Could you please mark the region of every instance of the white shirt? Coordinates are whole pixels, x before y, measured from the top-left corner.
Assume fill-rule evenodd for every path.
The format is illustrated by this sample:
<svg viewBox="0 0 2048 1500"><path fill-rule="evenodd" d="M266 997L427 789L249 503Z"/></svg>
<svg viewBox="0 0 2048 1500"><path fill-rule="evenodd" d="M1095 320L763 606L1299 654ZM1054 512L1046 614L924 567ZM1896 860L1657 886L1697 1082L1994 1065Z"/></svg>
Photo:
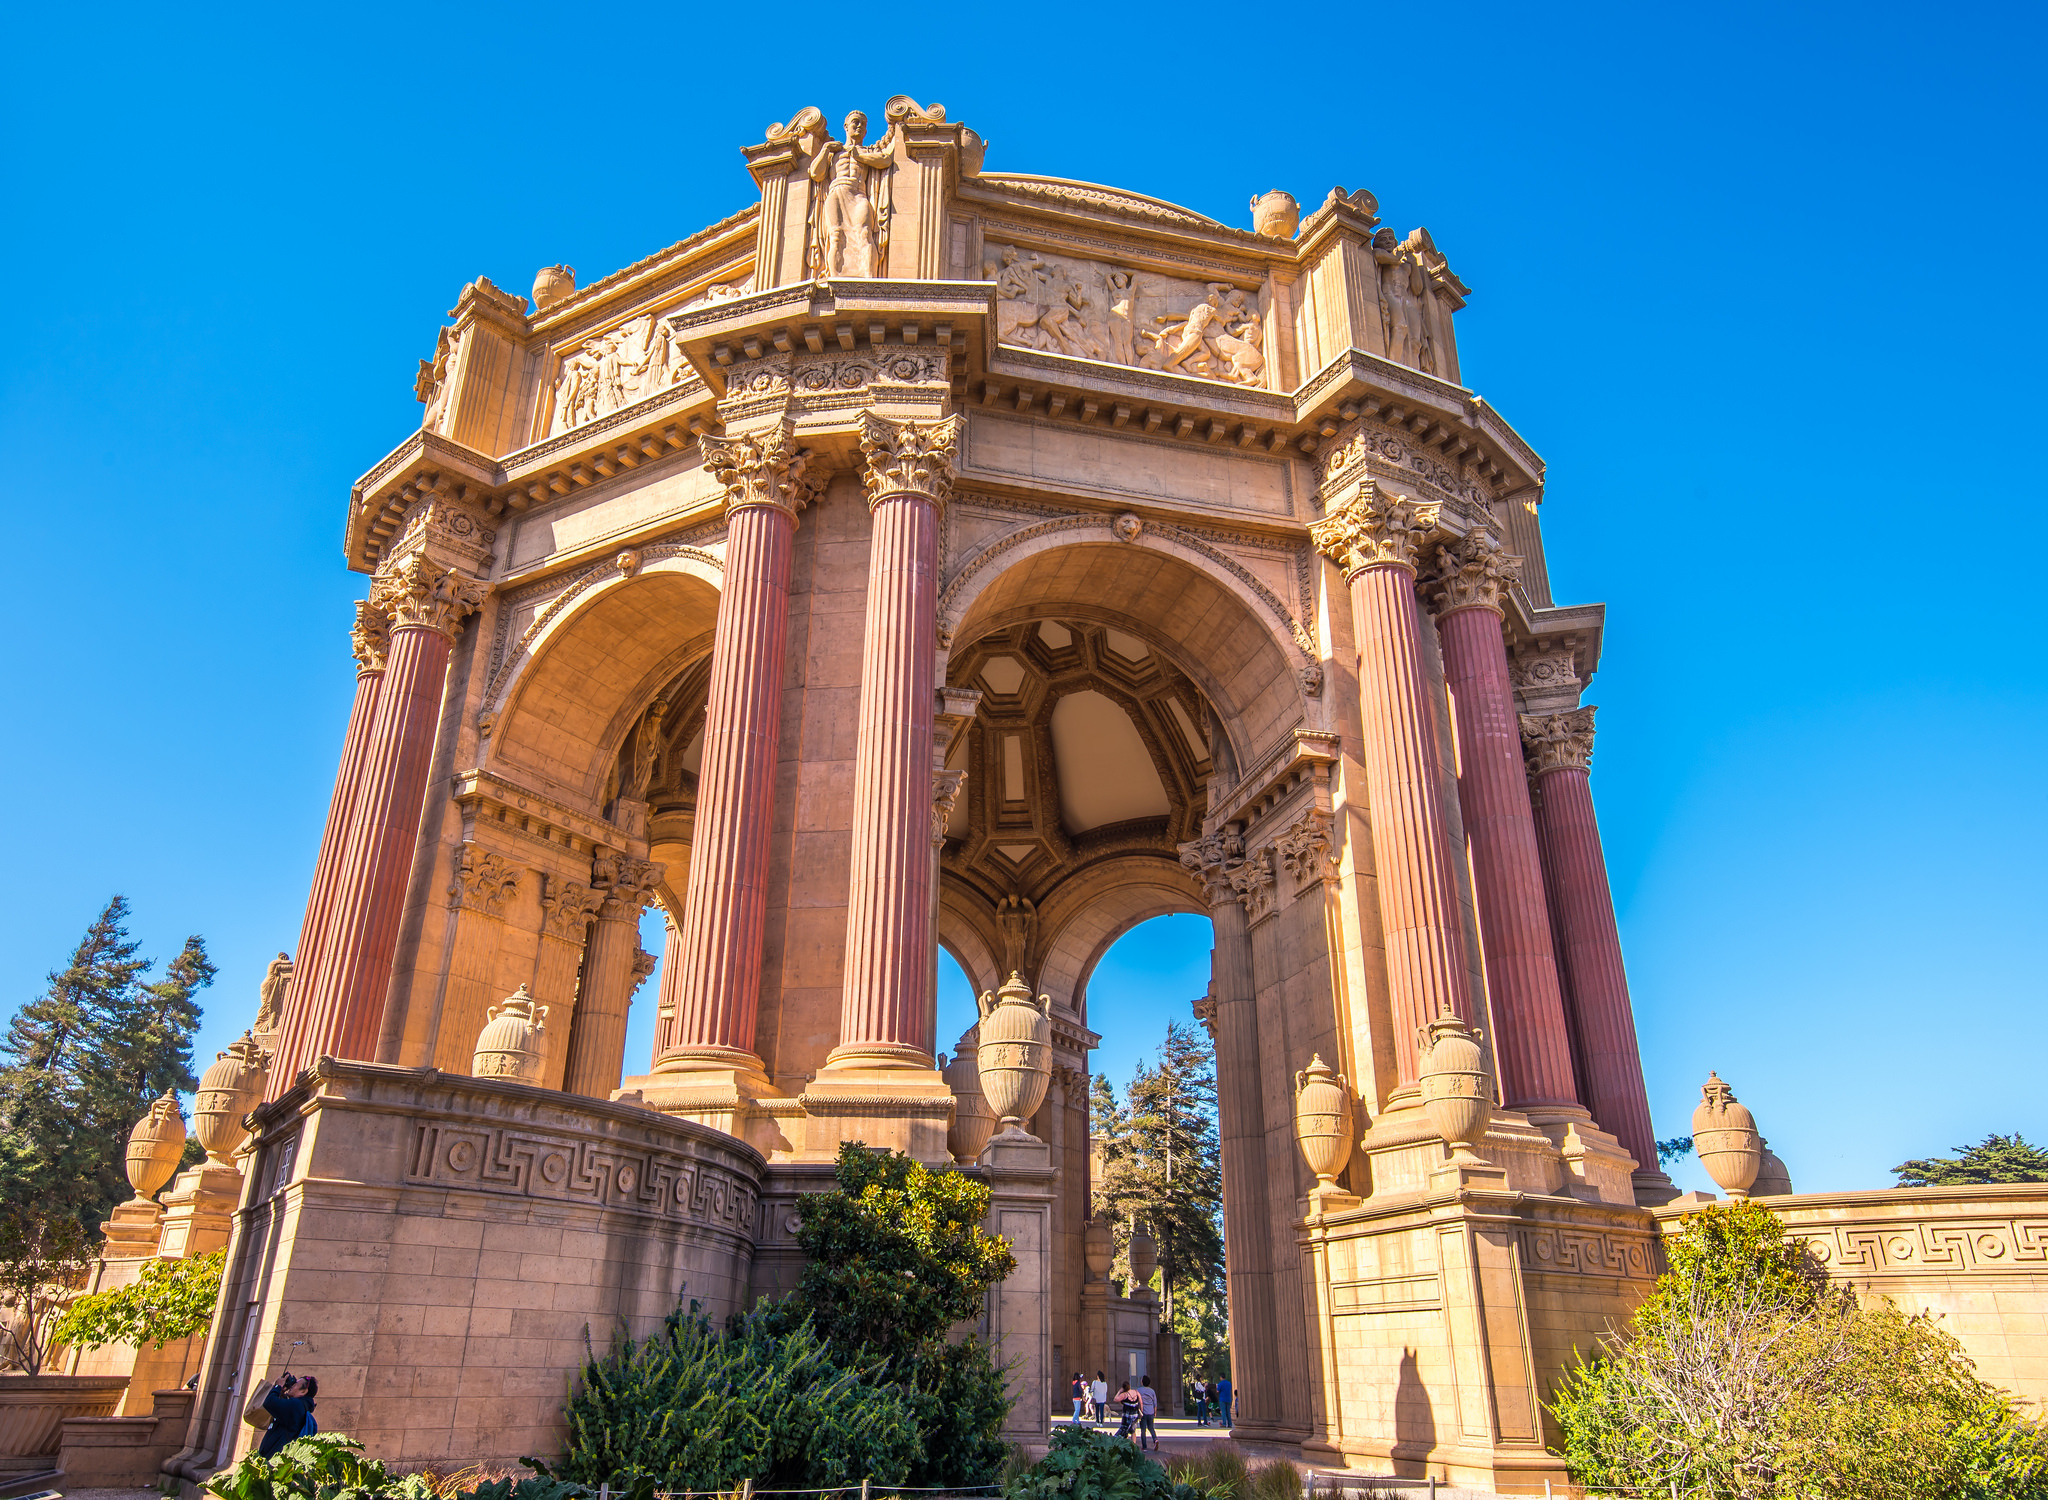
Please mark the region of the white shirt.
<svg viewBox="0 0 2048 1500"><path fill-rule="evenodd" d="M1090 1385L1091 1398L1098 1406L1106 1403L1109 1392L1105 1381L1097 1379Z"/></svg>

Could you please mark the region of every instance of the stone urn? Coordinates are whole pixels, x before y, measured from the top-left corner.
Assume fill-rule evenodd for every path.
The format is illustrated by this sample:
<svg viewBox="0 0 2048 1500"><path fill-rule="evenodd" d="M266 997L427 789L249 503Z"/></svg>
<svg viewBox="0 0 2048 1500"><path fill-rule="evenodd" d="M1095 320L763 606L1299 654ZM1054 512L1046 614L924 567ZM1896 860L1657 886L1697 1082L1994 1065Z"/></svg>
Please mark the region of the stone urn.
<svg viewBox="0 0 2048 1500"><path fill-rule="evenodd" d="M522 983L514 993L502 1000L492 1009L477 1039L473 1057L472 1076L536 1083L542 1074L544 1022L548 1007L536 1007L528 986Z"/></svg>
<svg viewBox="0 0 2048 1500"><path fill-rule="evenodd" d="M1107 1279L1113 1266L1114 1250L1113 1230L1107 1219L1098 1215L1085 1220L1083 1239L1084 1258L1090 1280L1099 1281Z"/></svg>
<svg viewBox="0 0 2048 1500"><path fill-rule="evenodd" d="M183 1152L187 1132L174 1091L167 1090L132 1130L126 1149L126 1171L139 1199L150 1200L174 1175Z"/></svg>
<svg viewBox="0 0 2048 1500"><path fill-rule="evenodd" d="M544 310L567 297L575 291L575 273L573 268L566 265L556 265L543 268L538 272L533 283L532 296L536 311Z"/></svg>
<svg viewBox="0 0 2048 1500"><path fill-rule="evenodd" d="M959 1039L953 1059L943 1065L942 1076L955 1099L955 1113L947 1134L947 1149L957 1162L967 1164L976 1161L995 1129L996 1117L984 1095L978 1067L978 1048L975 1028L970 1027Z"/></svg>
<svg viewBox="0 0 2048 1500"><path fill-rule="evenodd" d="M1041 994L1034 1003L1029 988L1015 970L997 993L980 995L977 1064L985 1101L1005 1132L1024 1131L1025 1123L1043 1103L1050 1079L1051 1053L1050 996Z"/></svg>
<svg viewBox="0 0 2048 1500"><path fill-rule="evenodd" d="M272 1057L255 1039L253 1032L249 1032L222 1051L201 1077L195 1099L193 1131L213 1164L231 1167L230 1157L248 1135L243 1119L261 1103Z"/></svg>
<svg viewBox="0 0 2048 1500"><path fill-rule="evenodd" d="M1495 1109L1479 1043L1480 1035L1461 1018L1447 1012L1434 1018L1418 1031L1420 1084L1425 1114L1432 1128L1452 1147L1452 1162L1464 1166L1484 1164L1476 1149L1483 1139Z"/></svg>
<svg viewBox="0 0 2048 1500"><path fill-rule="evenodd" d="M1149 1292L1151 1279L1158 1265L1156 1240L1141 1223L1134 1221L1131 1227L1128 1244L1131 1281L1127 1291L1127 1296L1136 1297Z"/></svg>
<svg viewBox="0 0 2048 1500"><path fill-rule="evenodd" d="M1334 1190L1336 1176L1345 1168L1352 1148L1352 1108L1347 1079L1330 1068L1317 1054L1295 1077L1295 1128L1304 1156L1317 1179L1317 1191Z"/></svg>
<svg viewBox="0 0 2048 1500"><path fill-rule="evenodd" d="M1692 1123L1695 1152L1709 1176L1733 1199L1746 1199L1758 1176L1762 1162L1762 1142L1751 1112L1737 1101L1728 1084L1713 1071L1703 1088L1701 1104L1694 1111Z"/></svg>
<svg viewBox="0 0 2048 1500"><path fill-rule="evenodd" d="M1255 231L1261 236L1279 239L1292 239L1299 226L1301 214L1298 202L1290 193L1277 189L1252 198L1251 203Z"/></svg>

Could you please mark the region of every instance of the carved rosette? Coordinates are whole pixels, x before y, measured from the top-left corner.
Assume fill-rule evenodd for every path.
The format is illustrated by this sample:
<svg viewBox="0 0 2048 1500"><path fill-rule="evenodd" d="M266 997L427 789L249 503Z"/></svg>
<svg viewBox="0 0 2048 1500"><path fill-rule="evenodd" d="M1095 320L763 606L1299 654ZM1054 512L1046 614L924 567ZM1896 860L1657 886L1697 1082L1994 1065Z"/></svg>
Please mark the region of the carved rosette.
<svg viewBox="0 0 2048 1500"><path fill-rule="evenodd" d="M1595 706L1588 706L1549 715L1519 715L1521 734L1530 774L1534 778L1556 770L1587 771L1593 746Z"/></svg>
<svg viewBox="0 0 2048 1500"><path fill-rule="evenodd" d="M1205 899L1213 908L1235 895L1229 876L1232 867L1242 859L1242 841L1239 836L1219 830L1178 846L1180 863L1198 879L1202 886Z"/></svg>
<svg viewBox="0 0 2048 1500"><path fill-rule="evenodd" d="M794 424L786 419L775 427L721 438L705 434L698 439L706 465L726 489L726 512L749 506L765 506L779 510L793 518L814 498L814 487L805 480L815 461L810 451L793 444Z"/></svg>
<svg viewBox="0 0 2048 1500"><path fill-rule="evenodd" d="M1275 844L1282 868L1293 881L1297 892L1321 882L1330 874L1334 865L1334 850L1329 815L1319 809L1310 809L1278 837Z"/></svg>
<svg viewBox="0 0 2048 1500"><path fill-rule="evenodd" d="M934 773L932 838L935 849L943 844L949 819L968 774L964 770L943 770Z"/></svg>
<svg viewBox="0 0 2048 1500"><path fill-rule="evenodd" d="M1510 675L1515 689L1524 694L1559 692L1574 689L1580 684L1574 651L1519 652L1510 659Z"/></svg>
<svg viewBox="0 0 2048 1500"><path fill-rule="evenodd" d="M357 602L355 621L351 631L352 651L358 664L359 673L373 673L385 671L389 642L389 616L386 610L369 600Z"/></svg>
<svg viewBox="0 0 2048 1500"><path fill-rule="evenodd" d="M1433 583L1436 614L1443 615L1470 608L1483 608L1500 617L1506 613L1503 598L1507 590L1520 581L1521 559L1506 552L1483 528L1438 548L1439 569Z"/></svg>
<svg viewBox="0 0 2048 1500"><path fill-rule="evenodd" d="M941 507L949 500L954 476L953 455L962 424L958 415L934 422L891 421L868 413L863 418L860 442L865 462L863 480L870 508L892 495L913 494Z"/></svg>
<svg viewBox="0 0 2048 1500"><path fill-rule="evenodd" d="M459 853L457 867L447 891L451 908L475 911L494 918L502 917L505 904L515 896L524 871L496 854L479 848L474 842L465 841Z"/></svg>
<svg viewBox="0 0 2048 1500"><path fill-rule="evenodd" d="M1362 480L1355 491L1308 528L1314 545L1344 568L1347 579L1369 568L1381 566L1401 567L1415 573L1422 555L1425 541L1437 522L1440 506L1423 504L1381 491L1375 480Z"/></svg>
<svg viewBox="0 0 2048 1500"><path fill-rule="evenodd" d="M395 564L373 583L370 604L388 613L392 629L417 628L432 630L452 640L459 633L463 620L479 606L490 592L488 583L468 578L434 563L421 553L412 553Z"/></svg>

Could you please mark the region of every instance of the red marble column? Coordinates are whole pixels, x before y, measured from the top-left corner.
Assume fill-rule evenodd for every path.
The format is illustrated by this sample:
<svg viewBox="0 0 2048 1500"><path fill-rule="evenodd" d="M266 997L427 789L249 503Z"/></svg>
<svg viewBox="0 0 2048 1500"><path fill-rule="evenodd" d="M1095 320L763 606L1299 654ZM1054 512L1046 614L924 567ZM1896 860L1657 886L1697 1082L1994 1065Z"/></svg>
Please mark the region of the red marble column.
<svg viewBox="0 0 2048 1500"><path fill-rule="evenodd" d="M374 715L386 667L389 638L387 615L368 601L359 602L351 641L358 665L357 684L307 904L276 1050L279 1059L297 1057L303 1045L307 1011L302 998L311 993L325 953L322 939L331 910ZM273 1065L268 1076L267 1095L273 1098L290 1086L298 1070Z"/></svg>
<svg viewBox="0 0 2048 1500"><path fill-rule="evenodd" d="M608 1099L621 1083L631 998L645 972L637 970L639 916L651 899L663 866L607 854L594 863L593 886L604 892L585 954L579 997L572 1020L563 1091L594 1099Z"/></svg>
<svg viewBox="0 0 2048 1500"><path fill-rule="evenodd" d="M441 712L450 646L464 619L481 601L487 588L414 553L373 584L372 602L390 609L392 620L387 670L373 715L330 913L320 940L324 952L316 982L303 997L305 1017L300 1049L276 1070L286 1081L322 1055L361 1060L374 1057L397 943L401 912L418 836L428 773Z"/></svg>
<svg viewBox="0 0 2048 1500"><path fill-rule="evenodd" d="M1515 582L1519 563L1481 531L1441 549L1437 623L1458 732L1460 809L1471 852L1475 892L1494 1015L1494 1043L1505 1104L1512 1109L1532 1105L1577 1106L1570 1037L1554 951L1515 702L1502 629L1502 593Z"/></svg>
<svg viewBox="0 0 2048 1500"><path fill-rule="evenodd" d="M1640 1176L1657 1171L1655 1143L1611 893L1589 786L1594 710L1591 706L1557 714L1522 716L1520 723L1536 788L1536 821L1544 852L1549 898L1562 944L1563 968L1573 997L1585 1074L1582 1093L1597 1125L1617 1138L1638 1163Z"/></svg>
<svg viewBox="0 0 2048 1500"><path fill-rule="evenodd" d="M959 417L928 423L889 421L869 415L862 435L867 496L873 519L866 602L863 672L857 735L848 926L840 1038L827 1063L838 1068L931 1068L932 988L931 820L933 815L932 761L939 518L949 494Z"/></svg>
<svg viewBox="0 0 2048 1500"><path fill-rule="evenodd" d="M805 454L792 447L788 423L762 434L700 439L707 463L727 487L728 525L724 588L716 626L693 841L679 941L671 947L672 974L664 977L664 990L674 986L675 1012L655 1072L733 1071L765 1087L763 1063L754 1050L763 956L770 836L778 761L793 535L804 497Z"/></svg>
<svg viewBox="0 0 2048 1500"><path fill-rule="evenodd" d="M1370 478L1310 528L1317 547L1343 564L1351 590L1359 649L1364 749L1376 880L1392 1008L1400 1087L1412 1087L1418 1079L1416 1035L1429 1019L1446 1012L1471 1019L1466 957L1454 869L1439 788L1439 758L1420 638L1421 620L1414 589L1418 558L1435 510L1380 491Z"/></svg>
<svg viewBox="0 0 2048 1500"><path fill-rule="evenodd" d="M653 1058L658 1060L673 1042L676 1009L680 992L680 930L672 914L665 923L665 934L657 996L657 1017L653 1048Z"/></svg>

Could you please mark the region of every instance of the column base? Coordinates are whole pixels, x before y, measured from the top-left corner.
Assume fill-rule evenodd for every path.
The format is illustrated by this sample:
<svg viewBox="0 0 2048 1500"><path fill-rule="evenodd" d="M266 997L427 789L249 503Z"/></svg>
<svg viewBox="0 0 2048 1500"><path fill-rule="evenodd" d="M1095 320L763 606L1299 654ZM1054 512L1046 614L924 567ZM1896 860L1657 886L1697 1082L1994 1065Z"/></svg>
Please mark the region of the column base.
<svg viewBox="0 0 2048 1500"><path fill-rule="evenodd" d="M800 1160L830 1160L843 1142L854 1141L871 1147L902 1151L928 1166L952 1165L946 1139L955 1109L954 1096L927 1054L922 1068L900 1063L858 1066L841 1061L842 1053L835 1051L824 1068L805 1087L799 1101L807 1118ZM873 1057L873 1049L845 1049L846 1057ZM901 1051L914 1056L914 1048Z"/></svg>
<svg viewBox="0 0 2048 1500"><path fill-rule="evenodd" d="M835 1047L827 1057L824 1071L856 1070L907 1070L922 1071L934 1069L937 1061L932 1053L910 1045L882 1042L862 1042Z"/></svg>
<svg viewBox="0 0 2048 1500"><path fill-rule="evenodd" d="M624 1080L612 1099L627 1097L665 1115L692 1120L743 1140L771 1160L792 1158L800 1152L804 1136L804 1112L800 1101L780 1096L757 1057L727 1049L705 1049L684 1055L673 1052L663 1055L654 1073Z"/></svg>
<svg viewBox="0 0 2048 1500"><path fill-rule="evenodd" d="M1652 1166L1641 1166L1632 1173L1634 1204L1644 1207L1660 1206L1671 1202L1680 1196L1680 1191L1674 1182L1659 1168Z"/></svg>
<svg viewBox="0 0 2048 1500"><path fill-rule="evenodd" d="M1428 1179L1431 1193L1468 1192L1506 1193L1511 1192L1507 1170L1475 1157L1460 1161L1455 1155L1450 1161L1430 1171Z"/></svg>
<svg viewBox="0 0 2048 1500"><path fill-rule="evenodd" d="M1360 1142L1370 1170L1370 1199L1437 1192L1430 1177L1450 1159L1450 1150L1429 1123L1416 1090L1398 1091ZM1555 1143L1518 1111L1502 1109L1496 1113L1477 1152L1487 1165L1504 1173L1506 1190L1543 1195L1567 1194L1568 1175Z"/></svg>
<svg viewBox="0 0 2048 1500"><path fill-rule="evenodd" d="M1525 1117L1557 1147L1566 1176L1560 1189L1570 1196L1588 1202L1635 1206L1639 1201L1631 1176L1639 1165L1615 1137L1600 1129L1581 1105L1530 1104L1520 1107Z"/></svg>

